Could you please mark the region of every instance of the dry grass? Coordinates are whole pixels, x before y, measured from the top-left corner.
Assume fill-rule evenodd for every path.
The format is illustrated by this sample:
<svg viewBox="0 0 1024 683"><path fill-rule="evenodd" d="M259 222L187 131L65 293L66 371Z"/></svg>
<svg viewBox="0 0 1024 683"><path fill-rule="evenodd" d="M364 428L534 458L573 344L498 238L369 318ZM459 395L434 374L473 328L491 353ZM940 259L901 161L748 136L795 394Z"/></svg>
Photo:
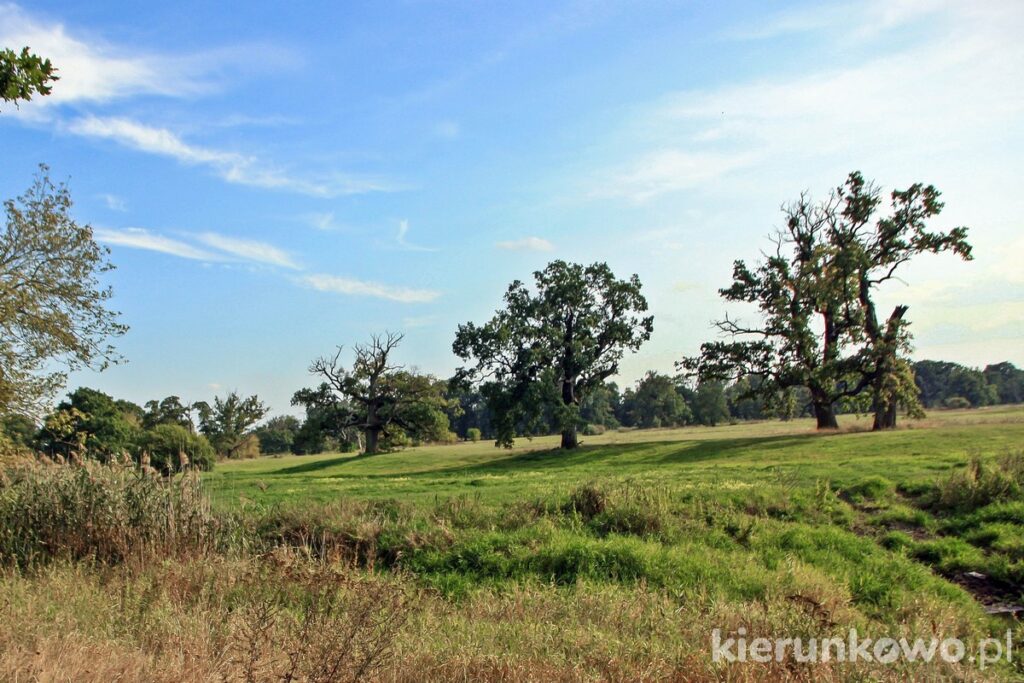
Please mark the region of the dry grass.
<svg viewBox="0 0 1024 683"><path fill-rule="evenodd" d="M839 634L858 618L846 597L813 575L795 577L796 591L754 603L678 599L665 591L583 584L563 589L537 583L501 590L484 589L454 604L397 576L382 577L310 562L283 550L272 556L242 560L169 561L143 570L122 567L102 569L60 562L30 574L10 573L0 581L0 679L16 681L339 681L372 680L399 683L429 680L478 681L788 681L903 680L987 680L978 672L938 663L910 670L878 665L735 664L719 668L709 658L709 633L715 626L729 633L745 627L750 634ZM901 630L924 632L938 624L953 633L963 627L954 609L908 605Z"/></svg>

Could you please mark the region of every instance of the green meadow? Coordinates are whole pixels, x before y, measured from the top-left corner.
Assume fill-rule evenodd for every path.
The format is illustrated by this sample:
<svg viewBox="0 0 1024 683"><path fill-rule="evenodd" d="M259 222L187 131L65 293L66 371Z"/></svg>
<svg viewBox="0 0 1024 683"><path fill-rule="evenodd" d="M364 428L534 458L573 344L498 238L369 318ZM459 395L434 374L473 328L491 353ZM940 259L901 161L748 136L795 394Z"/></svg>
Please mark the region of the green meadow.
<svg viewBox="0 0 1024 683"><path fill-rule="evenodd" d="M328 454L224 461L203 477L216 504L225 508L257 505L326 503L343 499L371 500L392 499L424 505L446 498L470 497L486 505L500 505L538 496L556 495L591 481L703 491L706 496L721 492L731 496L737 489L812 489L823 482L840 490L871 477L884 477L894 484L930 482L943 473L962 466L973 456L992 456L1019 449L1024 442L1024 409L1014 405L973 410L932 412L926 420L905 422L903 429L872 434L868 420L848 417L846 432L816 433L812 419L659 430L620 430L585 438L576 452L559 452L557 436L518 439L513 449L495 448L491 442L425 446L371 456Z"/></svg>

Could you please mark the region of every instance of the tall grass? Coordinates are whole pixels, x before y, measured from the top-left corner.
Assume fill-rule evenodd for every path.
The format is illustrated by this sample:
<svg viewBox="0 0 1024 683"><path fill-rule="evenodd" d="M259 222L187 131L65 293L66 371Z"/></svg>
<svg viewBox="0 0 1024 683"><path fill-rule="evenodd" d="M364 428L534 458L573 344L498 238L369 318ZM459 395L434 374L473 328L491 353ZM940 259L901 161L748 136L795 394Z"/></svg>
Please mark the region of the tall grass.
<svg viewBox="0 0 1024 683"><path fill-rule="evenodd" d="M934 499L934 507L938 509L959 512L969 512L997 502L1007 502L1024 499L1024 452L1008 453L993 461L987 461L977 457L972 458L964 469L953 474L938 484Z"/></svg>
<svg viewBox="0 0 1024 683"><path fill-rule="evenodd" d="M29 460L0 472L0 563L24 568L55 559L92 560L109 563L210 551L216 544L221 523L211 515L207 498L203 493L198 476L189 474L173 479L165 479L127 464L103 465L93 462L69 465Z"/></svg>

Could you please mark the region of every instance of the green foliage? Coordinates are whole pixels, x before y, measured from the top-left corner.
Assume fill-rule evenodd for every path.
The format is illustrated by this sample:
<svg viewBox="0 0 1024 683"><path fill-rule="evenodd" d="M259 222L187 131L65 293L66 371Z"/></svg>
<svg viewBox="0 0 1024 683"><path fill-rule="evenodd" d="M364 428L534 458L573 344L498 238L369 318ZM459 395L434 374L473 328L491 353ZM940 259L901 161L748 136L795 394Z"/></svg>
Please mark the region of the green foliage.
<svg viewBox="0 0 1024 683"><path fill-rule="evenodd" d="M942 404L943 407L953 409L967 409L972 407L971 401L961 396L952 396L943 399Z"/></svg>
<svg viewBox="0 0 1024 683"><path fill-rule="evenodd" d="M952 398L962 398L968 402L968 407L979 407L999 403L999 390L997 385L988 383L989 376L995 379L999 376L998 372L989 374L951 362L923 360L912 364L916 384L920 390L922 403L928 407L944 406L946 400Z"/></svg>
<svg viewBox="0 0 1024 683"><path fill-rule="evenodd" d="M179 397L171 395L161 400L150 400L145 405L145 411L142 417L142 424L147 430L162 424L169 424L181 426L194 431L194 425L192 419L192 407L184 405Z"/></svg>
<svg viewBox="0 0 1024 683"><path fill-rule="evenodd" d="M478 442L481 438L481 429L474 427L467 429L467 439L473 442Z"/></svg>
<svg viewBox="0 0 1024 683"><path fill-rule="evenodd" d="M17 105L19 101L30 101L35 94L44 96L50 94L52 87L50 83L60 79L55 75L56 70L49 59L44 59L30 52L29 47L24 47L20 53L8 48L0 50L0 99Z"/></svg>
<svg viewBox="0 0 1024 683"><path fill-rule="evenodd" d="M72 200L66 185L54 185L48 177L48 168L42 165L32 185L19 199L4 201L6 221L0 236L0 368L0 414L13 411L34 412L63 385L68 371L90 368L101 370L120 359L107 339L123 334L127 328L117 322L118 314L106 307L112 291L100 285L100 277L113 268L107 259L109 251L95 242L90 226L80 226L71 215Z"/></svg>
<svg viewBox="0 0 1024 683"><path fill-rule="evenodd" d="M471 323L460 325L452 349L463 361L473 361L476 367L460 370L462 376L481 381L481 389L494 415L497 443L510 448L517 433L530 432L546 411L550 411L563 436L562 448L576 448L576 430L580 422L580 404L588 392L603 385L608 378L618 372L618 365L626 351L636 351L650 336L654 318L641 316L648 308L637 276L618 281L607 264L597 263L587 266L555 260L542 271L535 271L533 292L522 281L514 281L504 295L505 307L481 327Z"/></svg>
<svg viewBox="0 0 1024 683"><path fill-rule="evenodd" d="M693 414L680 392L676 382L673 378L650 370L643 378L638 381L635 389L627 389L622 398L622 410L626 418L625 422L629 425L644 428L682 426L693 421Z"/></svg>
<svg viewBox="0 0 1024 683"><path fill-rule="evenodd" d="M139 409L128 402L116 401L110 396L97 390L81 387L72 392L45 420L39 435L39 444L46 453L69 457L73 452L76 456L95 458L106 461L126 453L133 453L141 435L141 431L137 416Z"/></svg>
<svg viewBox="0 0 1024 683"><path fill-rule="evenodd" d="M918 411L917 393L905 361L910 341L905 315L907 306L897 306L883 322L879 320L874 299L878 287L896 277L898 268L918 254L951 251L968 260L972 257L966 228L958 227L946 232L928 232L926 222L943 210L936 188L919 184L891 193L892 215L880 218L873 217L881 201L879 190L854 171L827 201L815 204L805 195L784 210L787 226L776 235L772 254L752 269L743 260L735 261L732 285L719 293L727 300L758 305L762 322L750 326L725 317L716 327L732 339L702 344L700 356L683 360L682 365L703 381L755 376L761 380L749 392L771 402L793 387L804 387L809 391L819 428L836 428L835 403L869 389L876 428L894 427L897 406Z"/></svg>
<svg viewBox="0 0 1024 683"><path fill-rule="evenodd" d="M191 467L206 471L212 470L215 462L215 451L204 435L193 433L178 424L159 424L143 433L139 439L140 457L143 453L149 456L149 464L159 472L169 474L182 471Z"/></svg>
<svg viewBox="0 0 1024 683"><path fill-rule="evenodd" d="M701 425L714 426L729 420L730 416L722 382L705 381L698 384L694 395L692 408L694 420Z"/></svg>
<svg viewBox="0 0 1024 683"><path fill-rule="evenodd" d="M326 381L316 390L304 390L296 394L293 400L317 411L337 429L356 427L362 430L365 437L365 452L370 454L402 447L414 441L445 441L448 437L449 429L448 412L457 412L457 401L448 397L448 384L432 376L418 373L393 364L391 354L403 339L403 335L387 333L383 336L373 336L369 344L355 346L355 359L351 368L344 367L340 359L343 350L340 346L334 355L319 358L310 366L310 372L322 376Z"/></svg>
<svg viewBox="0 0 1024 683"><path fill-rule="evenodd" d="M265 454L279 454L291 452L296 439L296 434L301 430L301 422L293 416L285 415L272 418L255 431L259 441L260 451Z"/></svg>
<svg viewBox="0 0 1024 683"><path fill-rule="evenodd" d="M1002 404L1013 403L1024 403L1024 370L1018 369L1010 362L1003 362L997 364L989 365L984 368L983 375L987 383L995 389L997 402Z"/></svg>
<svg viewBox="0 0 1024 683"><path fill-rule="evenodd" d="M35 438L38 428L36 422L31 418L24 415L14 413L0 416L0 434L2 434L13 444L19 447L26 448L32 447L35 443Z"/></svg>
<svg viewBox="0 0 1024 683"><path fill-rule="evenodd" d="M254 437L250 439L252 427L266 415L268 409L256 395L243 398L236 392L232 391L223 399L216 396L212 407L204 402L197 403L195 407L199 413L200 431L211 443L218 455L229 458L243 458L259 456L259 441Z"/></svg>

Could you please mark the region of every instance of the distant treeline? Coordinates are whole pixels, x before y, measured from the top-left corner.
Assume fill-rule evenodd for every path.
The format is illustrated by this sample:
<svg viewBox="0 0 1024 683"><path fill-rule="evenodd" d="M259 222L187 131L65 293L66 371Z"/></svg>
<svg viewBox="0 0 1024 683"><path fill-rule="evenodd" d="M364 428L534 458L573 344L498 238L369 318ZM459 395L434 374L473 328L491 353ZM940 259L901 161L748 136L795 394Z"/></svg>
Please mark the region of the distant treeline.
<svg viewBox="0 0 1024 683"><path fill-rule="evenodd" d="M281 414L255 426L268 410L256 396L246 398L233 393L213 401L185 404L176 396L149 401L143 406L88 388L78 388L40 423L22 415L7 415L2 422L2 434L13 443L67 459L85 451L99 458L128 457L169 473L187 465L210 469L216 457L234 458L283 453L308 454L334 450L353 451L361 449L360 432L319 401L308 400L309 390L299 390L295 404L306 407L304 418ZM787 419L811 415L810 397L801 389L770 406L760 399L745 398L757 377L745 377L733 383L693 383L681 377L650 371L633 386L623 389L609 381L587 393L581 404L580 414L585 436L620 428L654 428L720 424L746 420ZM990 365L981 370L946 361L923 360L912 365L922 404L929 408L965 408L1024 402L1024 371L1007 362ZM426 442L495 439L494 417L480 391L456 380L436 382L445 393L443 415L436 429L422 433L422 439L392 438L391 448ZM559 433L557 415L550 414L523 430L522 437ZM863 406L850 402L838 406L841 413L863 412Z"/></svg>

